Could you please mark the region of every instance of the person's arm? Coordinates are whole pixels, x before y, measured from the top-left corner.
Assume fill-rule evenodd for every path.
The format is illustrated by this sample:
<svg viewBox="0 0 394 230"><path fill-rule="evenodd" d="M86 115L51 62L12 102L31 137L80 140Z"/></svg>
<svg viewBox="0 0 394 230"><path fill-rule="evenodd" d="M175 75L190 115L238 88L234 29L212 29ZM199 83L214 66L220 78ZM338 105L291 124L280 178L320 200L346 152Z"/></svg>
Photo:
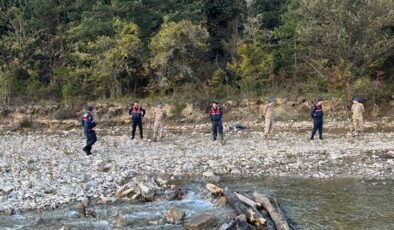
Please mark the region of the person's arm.
<svg viewBox="0 0 394 230"><path fill-rule="evenodd" d="M96 125L96 124L92 115L91 114L88 118L88 124L89 130L93 129Z"/></svg>
<svg viewBox="0 0 394 230"><path fill-rule="evenodd" d="M361 108L363 113L365 112L365 108L363 104L361 104Z"/></svg>
<svg viewBox="0 0 394 230"><path fill-rule="evenodd" d="M311 116L313 120L315 118L315 114L316 106L313 106L311 110Z"/></svg>
<svg viewBox="0 0 394 230"><path fill-rule="evenodd" d="M142 113L141 116L144 117L146 113L146 112L142 107L140 108Z"/></svg>

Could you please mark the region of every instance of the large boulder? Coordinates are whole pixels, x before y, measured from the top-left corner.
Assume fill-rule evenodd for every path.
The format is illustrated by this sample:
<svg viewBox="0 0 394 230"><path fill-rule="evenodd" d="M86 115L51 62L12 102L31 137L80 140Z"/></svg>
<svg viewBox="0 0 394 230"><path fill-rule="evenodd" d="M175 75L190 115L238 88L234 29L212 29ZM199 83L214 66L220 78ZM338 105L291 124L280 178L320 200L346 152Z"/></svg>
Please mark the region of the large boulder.
<svg viewBox="0 0 394 230"><path fill-rule="evenodd" d="M204 214L200 214L194 217L187 222L184 227L188 230L203 230L207 229L212 228L217 225L217 220L215 215L211 213L202 213Z"/></svg>
<svg viewBox="0 0 394 230"><path fill-rule="evenodd" d="M165 212L165 216L164 218L166 223L174 224L178 224L179 223L183 220L185 216L185 212L177 208L173 207Z"/></svg>

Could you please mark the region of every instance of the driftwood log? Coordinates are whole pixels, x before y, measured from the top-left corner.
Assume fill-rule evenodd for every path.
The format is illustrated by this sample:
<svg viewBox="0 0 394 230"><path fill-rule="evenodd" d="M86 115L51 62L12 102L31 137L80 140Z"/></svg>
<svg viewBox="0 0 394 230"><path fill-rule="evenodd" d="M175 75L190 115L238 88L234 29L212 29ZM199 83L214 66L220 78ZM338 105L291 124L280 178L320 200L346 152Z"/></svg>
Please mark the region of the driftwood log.
<svg viewBox="0 0 394 230"><path fill-rule="evenodd" d="M222 195L227 198L227 200L231 207L235 210L238 215L245 214L249 222L256 226L257 228L261 228L265 226L266 226L266 221L260 212L256 208L258 204L255 202L246 197L239 194L228 191L225 191L221 188L220 187L210 183L206 184L206 189L214 195L217 196ZM248 208L244 203L244 202L248 203Z"/></svg>
<svg viewBox="0 0 394 230"><path fill-rule="evenodd" d="M235 210L238 215L245 214L249 222L256 226L259 229L263 228L266 226L267 222L265 218L262 215L256 208L248 207L240 200L237 197L234 193L227 191L226 190L223 194L228 200L228 202L233 209Z"/></svg>
<svg viewBox="0 0 394 230"><path fill-rule="evenodd" d="M254 191L253 196L257 203L259 203L267 210L275 225L278 230L290 230L290 228L282 212L279 207L279 206L275 198L272 197L271 199L263 195L256 192L255 193Z"/></svg>
<svg viewBox="0 0 394 230"><path fill-rule="evenodd" d="M235 192L234 193L238 199L247 205L252 208L261 208L261 204L256 202L253 200L239 193Z"/></svg>

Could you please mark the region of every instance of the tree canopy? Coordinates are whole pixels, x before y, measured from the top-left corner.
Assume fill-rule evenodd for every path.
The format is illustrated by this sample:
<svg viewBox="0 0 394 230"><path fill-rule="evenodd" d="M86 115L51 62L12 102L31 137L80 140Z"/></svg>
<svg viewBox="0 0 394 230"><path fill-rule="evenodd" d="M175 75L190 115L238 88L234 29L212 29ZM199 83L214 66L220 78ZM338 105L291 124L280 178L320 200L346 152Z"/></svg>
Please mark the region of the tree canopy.
<svg viewBox="0 0 394 230"><path fill-rule="evenodd" d="M289 93L341 95L348 98L355 94L367 97L372 96L386 98L394 88L393 78L394 42L394 2L382 0L172 0L165 1L158 0L0 0L0 98L2 102L48 100L62 101L83 100L129 97L145 97L159 95L170 95L192 89L202 92L207 97L223 98L233 95L255 95Z"/></svg>

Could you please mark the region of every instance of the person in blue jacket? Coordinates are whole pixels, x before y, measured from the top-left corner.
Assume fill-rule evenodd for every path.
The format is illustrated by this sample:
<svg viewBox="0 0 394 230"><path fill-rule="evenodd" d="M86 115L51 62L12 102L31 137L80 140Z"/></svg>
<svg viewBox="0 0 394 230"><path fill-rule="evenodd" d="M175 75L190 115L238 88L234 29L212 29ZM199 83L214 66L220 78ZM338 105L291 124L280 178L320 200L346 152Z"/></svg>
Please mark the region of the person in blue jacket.
<svg viewBox="0 0 394 230"><path fill-rule="evenodd" d="M312 140L313 140L315 135L318 130L319 134L319 139L322 140L323 138L323 110L322 106L323 98L318 96L317 101L312 107L311 114L311 116L313 120L313 127L312 134L310 138Z"/></svg>
<svg viewBox="0 0 394 230"><path fill-rule="evenodd" d="M221 140L223 141L224 136L223 131L222 119L223 115L222 109L217 105L217 102L212 102L212 106L209 111L210 118L212 126L212 133L213 141L216 141L218 133L219 133Z"/></svg>
<svg viewBox="0 0 394 230"><path fill-rule="evenodd" d="M143 139L143 125L142 120L145 115L146 111L140 106L138 101L135 101L133 106L130 107L129 111L129 115L132 121L132 135L131 139L134 139L137 126L139 128L140 136L141 139Z"/></svg>
<svg viewBox="0 0 394 230"><path fill-rule="evenodd" d="M92 105L88 105L88 111L85 113L84 114L82 120L82 124L85 136L86 136L87 142L86 146L83 149L83 150L87 155L91 155L92 146L94 145L97 140L96 133L94 129L94 128L96 125L95 121L94 120L92 112L93 112L93 107Z"/></svg>

